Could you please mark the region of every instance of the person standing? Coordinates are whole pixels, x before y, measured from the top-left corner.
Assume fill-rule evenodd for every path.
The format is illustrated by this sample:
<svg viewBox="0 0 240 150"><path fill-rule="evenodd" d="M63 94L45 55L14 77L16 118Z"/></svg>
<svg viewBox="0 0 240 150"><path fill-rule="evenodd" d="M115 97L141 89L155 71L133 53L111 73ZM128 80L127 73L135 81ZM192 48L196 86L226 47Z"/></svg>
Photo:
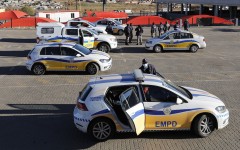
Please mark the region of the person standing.
<svg viewBox="0 0 240 150"><path fill-rule="evenodd" d="M177 21L174 26L174 30L178 30L179 28L179 23Z"/></svg>
<svg viewBox="0 0 240 150"><path fill-rule="evenodd" d="M130 33L130 28L128 23L127 25L124 29L125 37L126 35L125 41L125 45L130 45L128 44Z"/></svg>
<svg viewBox="0 0 240 150"><path fill-rule="evenodd" d="M105 30L108 34L112 34L113 32L111 23L108 23L108 24Z"/></svg>
<svg viewBox="0 0 240 150"><path fill-rule="evenodd" d="M143 30L141 26L139 24L136 29L135 28L137 39L137 46L138 44L142 45L142 36Z"/></svg>
<svg viewBox="0 0 240 150"><path fill-rule="evenodd" d="M164 26L161 21L158 27L159 35L160 37L162 35L164 31L163 32L164 28Z"/></svg>
<svg viewBox="0 0 240 150"><path fill-rule="evenodd" d="M166 23L167 31L171 30L170 29L170 25L167 20Z"/></svg>
<svg viewBox="0 0 240 150"><path fill-rule="evenodd" d="M157 72L154 66L153 65L148 63L147 59L144 58L142 61L142 65L139 69L144 73L150 74L157 75Z"/></svg>
<svg viewBox="0 0 240 150"><path fill-rule="evenodd" d="M131 22L129 27L130 29L129 42L130 43L132 43L133 33L133 27Z"/></svg>
<svg viewBox="0 0 240 150"><path fill-rule="evenodd" d="M156 36L156 28L157 28L154 22L153 22L151 26L151 37L152 37Z"/></svg>
<svg viewBox="0 0 240 150"><path fill-rule="evenodd" d="M189 23L187 19L186 18L183 24L184 28L184 30L188 31L189 27Z"/></svg>

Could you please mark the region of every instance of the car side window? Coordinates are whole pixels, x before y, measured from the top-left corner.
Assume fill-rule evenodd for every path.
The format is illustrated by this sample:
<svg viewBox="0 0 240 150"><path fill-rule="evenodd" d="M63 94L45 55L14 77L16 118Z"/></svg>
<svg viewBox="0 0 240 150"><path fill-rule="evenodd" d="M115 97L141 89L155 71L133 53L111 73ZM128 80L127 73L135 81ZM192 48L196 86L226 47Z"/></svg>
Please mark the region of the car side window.
<svg viewBox="0 0 240 150"><path fill-rule="evenodd" d="M61 52L63 56L75 56L80 53L78 53L78 52L68 47L61 47Z"/></svg>
<svg viewBox="0 0 240 150"><path fill-rule="evenodd" d="M174 38L174 34L170 34L163 39L165 40L170 40L168 39L173 40Z"/></svg>
<svg viewBox="0 0 240 150"><path fill-rule="evenodd" d="M145 101L150 102L172 102L176 103L177 97L177 95L168 90L161 87L149 85L144 85L143 84L142 89L145 99Z"/></svg>
<svg viewBox="0 0 240 150"><path fill-rule="evenodd" d="M180 39L181 38L180 33L174 33L173 36L174 39Z"/></svg>
<svg viewBox="0 0 240 150"><path fill-rule="evenodd" d="M85 30L82 30L84 37L92 37L92 34L89 32Z"/></svg>
<svg viewBox="0 0 240 150"><path fill-rule="evenodd" d="M45 55L61 55L60 48L58 47L46 47L45 50Z"/></svg>
<svg viewBox="0 0 240 150"><path fill-rule="evenodd" d="M192 34L188 33L181 33L181 39L184 39L193 38Z"/></svg>
<svg viewBox="0 0 240 150"><path fill-rule="evenodd" d="M78 36L78 29L66 29L66 35L71 35Z"/></svg>

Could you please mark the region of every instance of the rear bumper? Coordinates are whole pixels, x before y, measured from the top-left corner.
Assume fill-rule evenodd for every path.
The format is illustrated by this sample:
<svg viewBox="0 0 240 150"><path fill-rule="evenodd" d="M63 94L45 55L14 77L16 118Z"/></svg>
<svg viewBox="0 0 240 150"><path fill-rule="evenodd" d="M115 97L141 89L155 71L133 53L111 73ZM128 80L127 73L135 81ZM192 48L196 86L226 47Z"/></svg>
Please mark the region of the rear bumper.
<svg viewBox="0 0 240 150"><path fill-rule="evenodd" d="M74 124L78 130L83 131L81 132L87 133L87 129L90 122L90 119L87 118L89 117L83 114L85 113L81 113L81 112L76 106L74 109L73 116Z"/></svg>

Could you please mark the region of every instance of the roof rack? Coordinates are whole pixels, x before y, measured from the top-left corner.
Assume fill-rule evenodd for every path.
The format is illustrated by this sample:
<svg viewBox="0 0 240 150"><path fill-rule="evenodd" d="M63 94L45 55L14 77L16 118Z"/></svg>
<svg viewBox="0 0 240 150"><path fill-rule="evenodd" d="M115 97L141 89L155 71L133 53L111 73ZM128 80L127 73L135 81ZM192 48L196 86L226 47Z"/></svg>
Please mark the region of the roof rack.
<svg viewBox="0 0 240 150"><path fill-rule="evenodd" d="M134 75L135 80L139 82L144 82L144 78L145 78L141 70L139 69L135 69L133 73Z"/></svg>

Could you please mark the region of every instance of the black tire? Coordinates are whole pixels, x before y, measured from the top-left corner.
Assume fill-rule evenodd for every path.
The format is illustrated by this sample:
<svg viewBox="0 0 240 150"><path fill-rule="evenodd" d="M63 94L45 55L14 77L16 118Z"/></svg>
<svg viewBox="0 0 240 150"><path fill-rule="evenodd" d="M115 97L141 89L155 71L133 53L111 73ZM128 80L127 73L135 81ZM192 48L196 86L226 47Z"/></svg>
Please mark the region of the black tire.
<svg viewBox="0 0 240 150"><path fill-rule="evenodd" d="M100 43L99 47L98 45L98 50L101 51L108 53L111 49L109 45L106 43Z"/></svg>
<svg viewBox="0 0 240 150"><path fill-rule="evenodd" d="M98 118L100 119L93 120L90 124L88 128L88 134L93 140L100 141L105 141L111 137L113 136L116 131L116 129L113 122L111 120L103 118Z"/></svg>
<svg viewBox="0 0 240 150"><path fill-rule="evenodd" d="M39 64L34 64L32 68L32 70L33 74L37 75L41 75L45 74L46 70L45 66L42 64L41 64L37 63Z"/></svg>
<svg viewBox="0 0 240 150"><path fill-rule="evenodd" d="M118 33L118 35L122 36L124 33L124 31L123 30L119 30Z"/></svg>
<svg viewBox="0 0 240 150"><path fill-rule="evenodd" d="M154 52L158 53L163 52L163 50L162 46L159 45L155 45L153 48Z"/></svg>
<svg viewBox="0 0 240 150"><path fill-rule="evenodd" d="M189 49L190 51L190 52L194 53L198 51L199 47L196 45L191 45Z"/></svg>
<svg viewBox="0 0 240 150"><path fill-rule="evenodd" d="M91 63L87 65L86 70L88 73L88 74L93 75L97 74L99 70L99 66L98 68L97 64L93 63Z"/></svg>
<svg viewBox="0 0 240 150"><path fill-rule="evenodd" d="M208 136L214 131L215 127L214 119L211 116L207 115L200 115L202 116L198 116L194 121L193 126L192 128L195 134L200 137L203 138Z"/></svg>

